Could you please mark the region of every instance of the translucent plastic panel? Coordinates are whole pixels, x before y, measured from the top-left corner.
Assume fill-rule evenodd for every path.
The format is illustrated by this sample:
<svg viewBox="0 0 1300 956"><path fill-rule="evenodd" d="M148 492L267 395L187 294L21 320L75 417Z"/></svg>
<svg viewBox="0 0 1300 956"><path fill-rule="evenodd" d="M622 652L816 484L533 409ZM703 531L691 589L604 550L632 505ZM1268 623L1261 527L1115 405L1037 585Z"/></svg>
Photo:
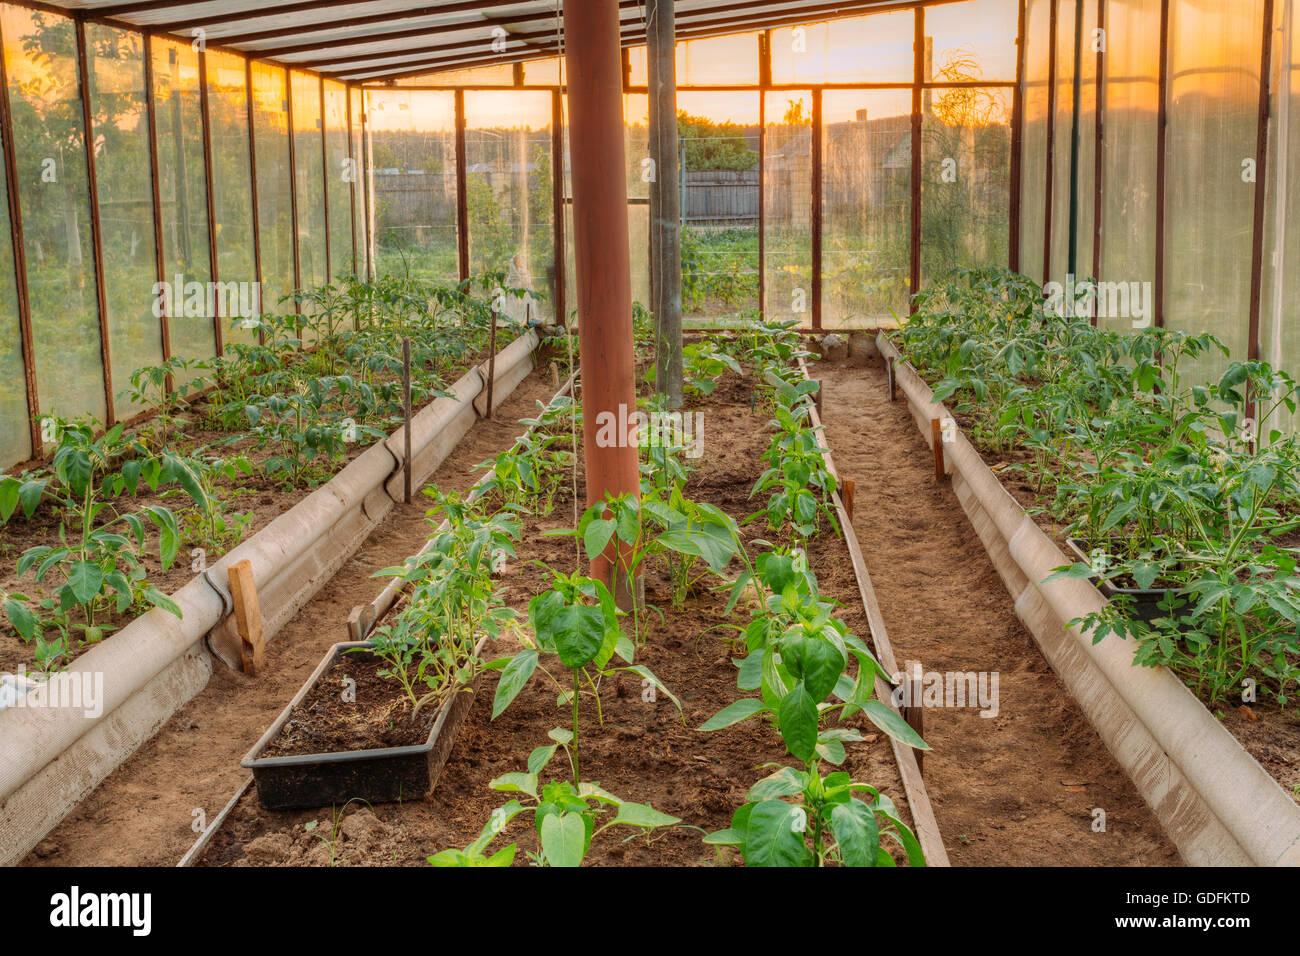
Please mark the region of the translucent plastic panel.
<svg viewBox="0 0 1300 956"><path fill-rule="evenodd" d="M647 94L624 94L625 161L628 173L627 182L627 193L629 198L649 198L653 169L650 164L649 129L649 99Z"/></svg>
<svg viewBox="0 0 1300 956"><path fill-rule="evenodd" d="M759 80L758 34L748 33L681 41L675 45L676 80L678 87L757 85ZM648 86L647 46L629 47L629 85L636 87Z"/></svg>
<svg viewBox="0 0 1300 956"><path fill-rule="evenodd" d="M822 318L825 328L885 325L907 312L910 281L911 161L911 93L907 91L835 91L823 94L822 261Z"/></svg>
<svg viewBox="0 0 1300 956"><path fill-rule="evenodd" d="M633 303L639 303L648 310L650 306L650 294L649 206L644 204L628 204L628 213L631 289ZM565 303L566 321L573 321L578 309L573 220L573 209L571 203L566 203L564 212L565 218Z"/></svg>
<svg viewBox="0 0 1300 956"><path fill-rule="evenodd" d="M1026 38L1021 177L1020 228L1020 272L1041 282L1044 278L1045 187L1047 164L1047 133L1050 98L1048 83L1050 55L1050 9L1052 0L1026 0Z"/></svg>
<svg viewBox="0 0 1300 956"><path fill-rule="evenodd" d="M1247 356L1254 183L1245 181L1243 159L1253 157L1257 129L1262 2L1211 3L1207 0L1174 0L1170 7L1170 69L1165 250L1166 275L1165 326L1195 332L1209 331L1222 338L1237 359ZM1216 377L1227 363L1214 357L1196 364L1197 376Z"/></svg>
<svg viewBox="0 0 1300 956"><path fill-rule="evenodd" d="M1011 91L1007 89L958 88L930 91L922 121L922 284L928 283L955 268L1002 267L1007 264L1009 208Z"/></svg>
<svg viewBox="0 0 1300 956"><path fill-rule="evenodd" d="M1270 137L1268 223L1265 241L1263 304L1260 327L1260 358L1295 375L1300 374L1300 324L1294 315L1293 304L1300 299L1300 44L1297 40L1296 8L1292 0L1277 5L1276 24L1278 31L1273 55L1278 66L1273 133ZM1268 426L1294 432L1300 420L1284 408L1268 422Z"/></svg>
<svg viewBox="0 0 1300 956"><path fill-rule="evenodd" d="M349 157L347 117L347 89L341 84L326 80L324 87L324 106L326 149L326 186L329 216L330 254L330 279L353 274L352 226L351 221L353 175Z"/></svg>
<svg viewBox="0 0 1300 956"><path fill-rule="evenodd" d="M123 397L135 369L158 364L162 359L162 327L153 309L157 270L143 48L141 35L96 24L86 26L93 140L96 144L96 163L112 378L115 391L114 408L118 418L129 418L143 409Z"/></svg>
<svg viewBox="0 0 1300 956"><path fill-rule="evenodd" d="M354 271L361 276L367 275L366 247L366 236L365 185L362 156L362 133L363 93L358 89L353 88L348 90L348 100L351 124L350 156L353 164L354 178L352 185L353 224L355 248L354 257L355 266Z"/></svg>
<svg viewBox="0 0 1300 956"><path fill-rule="evenodd" d="M629 240L632 300L650 309L650 275L651 263L649 224L649 183L646 179L648 168L645 163L649 156L648 139L648 97L644 94L624 94L625 157L627 174ZM565 312L571 319L577 308L577 297L569 156L568 128L566 123L563 131L565 174L564 188L565 242ZM567 96L563 104L567 110Z"/></svg>
<svg viewBox="0 0 1300 956"><path fill-rule="evenodd" d="M62 17L5 6L0 13L12 116L30 302L33 345L40 411L70 417L89 413L103 420L106 408L102 369L83 126L76 65L73 21Z"/></svg>
<svg viewBox="0 0 1300 956"><path fill-rule="evenodd" d="M327 282L329 277L326 249L325 195L320 82L317 77L292 70L290 80L298 222L299 280L303 290L311 290Z"/></svg>
<svg viewBox="0 0 1300 956"><path fill-rule="evenodd" d="M255 152L257 175L257 208L262 275L262 308L269 313L285 314L294 310L292 300L282 301L295 289L294 256L294 232L291 194L292 180L289 159L288 98L286 74L283 69L255 61L252 65Z"/></svg>
<svg viewBox="0 0 1300 956"><path fill-rule="evenodd" d="M630 93L623 95L624 138L624 151L627 174L627 194L629 198L648 199L650 194L650 177L654 171L650 165L648 95L644 93ZM561 99L564 120L562 134L564 159L563 182L563 194L566 200L572 197L571 171L569 161L568 94L562 94Z"/></svg>
<svg viewBox="0 0 1300 956"><path fill-rule="evenodd" d="M1074 271L1077 276L1093 277L1093 259L1096 183L1097 85L1097 56L1093 49L1094 35L1097 28L1097 0L1081 0L1081 20L1079 138L1077 189L1076 265Z"/></svg>
<svg viewBox="0 0 1300 956"><path fill-rule="evenodd" d="M213 171L213 199L217 239L217 273L223 291L217 301L221 316L225 342L253 342L257 334L248 327L260 304L254 244L247 93L246 60L232 54L210 51L206 58Z"/></svg>
<svg viewBox="0 0 1300 956"><path fill-rule="evenodd" d="M960 79L1014 82L1016 78L1016 37L1018 25L1018 0L970 0L966 2L929 7L925 12L925 34L930 39L932 69L930 74L933 79L954 81Z"/></svg>
<svg viewBox="0 0 1300 956"><path fill-rule="evenodd" d="M682 92L678 97L680 150L683 157L682 306L684 319L733 319L756 314L758 308L759 144L759 94L755 92Z"/></svg>
<svg viewBox="0 0 1300 956"><path fill-rule="evenodd" d="M547 59L528 61L523 64L523 81L526 86L558 86L563 82L564 74L564 68L563 59L559 57L552 57Z"/></svg>
<svg viewBox="0 0 1300 956"><path fill-rule="evenodd" d="M812 224L811 220L812 98L809 92L782 92L765 93L764 194L764 240L765 318L778 321L797 320L806 325L811 323L812 301Z"/></svg>
<svg viewBox="0 0 1300 956"><path fill-rule="evenodd" d="M1108 51L1104 58L1105 140L1102 177L1102 236L1101 281L1138 284L1153 291L1155 281L1157 140L1159 97L1159 44L1150 42L1150 37L1159 37L1161 0L1108 0L1106 7ZM1098 325L1118 329L1132 328L1133 316L1098 316Z"/></svg>
<svg viewBox="0 0 1300 956"><path fill-rule="evenodd" d="M152 63L157 122L158 175L161 207L165 280L170 284L173 301L179 305L183 300L176 290L194 282L206 284L211 278L198 56L190 46L154 38L152 45ZM205 308L172 308L169 312L171 354L187 358L207 358L215 353L214 319Z"/></svg>
<svg viewBox="0 0 1300 956"><path fill-rule="evenodd" d="M0 430L0 470L31 457L31 448L26 389L25 366L22 349L16 278L8 203L0 202L0 420L5 424ZM3 145L0 143L0 188L6 187Z"/></svg>
<svg viewBox="0 0 1300 956"><path fill-rule="evenodd" d="M914 14L910 9L892 12L773 30L771 36L772 82L776 84L863 83L910 83L914 80L915 63L914 50L915 28Z"/></svg>
<svg viewBox="0 0 1300 956"><path fill-rule="evenodd" d="M1054 116L1052 196L1049 279L1065 283L1069 266L1070 208L1072 175L1071 152L1071 134L1074 115L1073 98L1076 0L1058 0L1056 58L1055 112Z"/></svg>
<svg viewBox="0 0 1300 956"><path fill-rule="evenodd" d="M470 86L512 86L514 82L513 64L494 65L424 74L413 77L400 78L394 81L394 85L400 87L417 87L434 86L447 87Z"/></svg>
<svg viewBox="0 0 1300 956"><path fill-rule="evenodd" d="M543 295L554 283L554 238L551 121L552 103L550 94L542 91L466 92L465 98L466 185L471 276L490 271L505 273L507 287L530 289ZM544 314L551 314L555 305L549 298L534 305Z"/></svg>
<svg viewBox="0 0 1300 956"><path fill-rule="evenodd" d="M366 113L371 167L367 170L373 213L375 268L378 274L415 275L431 281L454 283L459 277L454 93L448 92L368 92Z"/></svg>
<svg viewBox="0 0 1300 956"><path fill-rule="evenodd" d="M629 204L628 209L631 289L633 302L641 302L648 310L651 296L650 289L650 225L648 205Z"/></svg>

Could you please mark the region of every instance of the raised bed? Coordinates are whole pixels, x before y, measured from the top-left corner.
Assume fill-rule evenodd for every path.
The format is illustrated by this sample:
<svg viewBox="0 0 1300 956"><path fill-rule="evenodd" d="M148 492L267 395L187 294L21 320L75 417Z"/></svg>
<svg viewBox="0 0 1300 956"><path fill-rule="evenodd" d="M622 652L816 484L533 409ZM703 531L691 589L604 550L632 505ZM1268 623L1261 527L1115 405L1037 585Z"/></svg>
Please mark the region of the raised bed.
<svg viewBox="0 0 1300 956"><path fill-rule="evenodd" d="M139 617L108 639L78 657L67 669L70 674L103 674L102 711L93 718L71 708L8 708L0 713L0 865L20 861L66 814L208 683L215 656L239 668L241 642L235 630L226 570L238 561L249 560L264 613L264 634L269 640L337 571L401 498L404 433L400 427L390 438L366 450L329 481L171 595L183 612L181 620L157 608ZM428 404L411 422L413 484L429 476L479 417L487 370L482 366L471 369L450 388L451 395ZM495 362L494 408L504 401L531 370L539 336L531 330L502 350Z"/></svg>
<svg viewBox="0 0 1300 956"><path fill-rule="evenodd" d="M1003 487L966 437L958 429L952 442L942 442L942 468L1013 600L1017 615L1034 636L1041 650L1185 858L1193 865L1300 865L1300 807L1171 671L1133 666L1131 645L1112 639L1093 644L1090 636L1066 623L1100 608L1107 599L1085 579L1060 579L1043 584L1056 568L1073 563ZM924 439L934 448L933 421L952 417L943 405L932 400L932 391L883 333L876 342Z"/></svg>

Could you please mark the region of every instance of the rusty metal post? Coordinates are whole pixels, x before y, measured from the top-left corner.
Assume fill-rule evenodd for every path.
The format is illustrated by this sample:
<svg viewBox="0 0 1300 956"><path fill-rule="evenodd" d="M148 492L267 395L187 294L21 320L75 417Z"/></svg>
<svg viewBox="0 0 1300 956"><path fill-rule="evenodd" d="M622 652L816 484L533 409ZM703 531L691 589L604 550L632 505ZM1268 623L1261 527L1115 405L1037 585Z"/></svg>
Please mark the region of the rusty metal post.
<svg viewBox="0 0 1300 956"><path fill-rule="evenodd" d="M607 495L639 495L638 453L630 422L635 409L634 361L623 121L619 7L613 0L565 0L564 8L571 142L582 145L572 151L573 217L585 457L588 505L603 501ZM619 606L630 607L636 597L621 573L615 573L616 555L612 549L592 562L592 576L613 583Z"/></svg>

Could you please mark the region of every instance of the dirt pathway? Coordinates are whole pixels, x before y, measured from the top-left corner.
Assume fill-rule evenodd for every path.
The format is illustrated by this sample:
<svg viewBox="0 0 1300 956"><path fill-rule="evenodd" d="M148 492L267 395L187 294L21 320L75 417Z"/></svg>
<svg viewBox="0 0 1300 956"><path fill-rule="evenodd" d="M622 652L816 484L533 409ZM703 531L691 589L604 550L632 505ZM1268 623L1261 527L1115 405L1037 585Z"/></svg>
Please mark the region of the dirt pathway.
<svg viewBox="0 0 1300 956"><path fill-rule="evenodd" d="M945 844L954 865L1177 865L1181 859L1154 817L1016 618L1009 596L948 483L935 482L931 455L903 402L889 403L883 366L849 367L820 363L812 373L825 382L825 429L840 474L856 483L855 527L899 663L918 659L926 672L997 672L999 713L993 718L982 717L977 709L927 708L924 735L934 749L925 759L925 778ZM1104 811L1105 832L1093 830L1098 810Z"/></svg>
<svg viewBox="0 0 1300 956"><path fill-rule="evenodd" d="M347 638L345 620L352 607L369 601L383 588L383 581L371 577L377 571L399 563L422 546L430 530L424 521L425 499L408 506L398 505L334 577L268 645L268 672L254 680L217 663L208 686L170 719L163 729L117 770L29 855L23 865L74 865L85 866L174 865L194 841L196 820L213 819L248 773L238 763L318 663L328 645ZM490 421L477 422L431 479L444 488L467 489L477 477L473 466L504 449L524 430L517 420L532 415L556 390L551 373L542 367L527 378Z"/></svg>

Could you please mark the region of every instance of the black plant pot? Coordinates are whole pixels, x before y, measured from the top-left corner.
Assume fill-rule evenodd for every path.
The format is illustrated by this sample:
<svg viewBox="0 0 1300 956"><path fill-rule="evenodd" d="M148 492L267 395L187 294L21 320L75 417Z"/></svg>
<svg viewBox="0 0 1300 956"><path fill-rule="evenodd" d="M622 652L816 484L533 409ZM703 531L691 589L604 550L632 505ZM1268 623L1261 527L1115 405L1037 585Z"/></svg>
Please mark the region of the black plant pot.
<svg viewBox="0 0 1300 956"><path fill-rule="evenodd" d="M268 757L262 755L307 695L345 651L371 646L366 642L336 643L284 710L244 758L240 766L252 770L260 805L267 809L310 808L341 804L353 799L379 803L423 797L432 790L449 755L456 736L472 704L476 682L460 690L442 704L425 742L417 745L303 755Z"/></svg>
<svg viewBox="0 0 1300 956"><path fill-rule="evenodd" d="M1154 588L1146 589L1117 587L1112 582L1095 575L1089 579L1107 599L1114 599L1121 596L1127 598L1126 609L1130 616L1149 625L1158 618L1170 617L1181 623L1189 616L1191 608L1190 602L1175 596L1172 613L1161 606L1170 595L1174 595L1181 589L1173 588ZM1086 564L1091 564L1091 552L1081 540L1067 537L1066 543L1078 560ZM1117 539L1111 539L1107 544L1113 546Z"/></svg>

